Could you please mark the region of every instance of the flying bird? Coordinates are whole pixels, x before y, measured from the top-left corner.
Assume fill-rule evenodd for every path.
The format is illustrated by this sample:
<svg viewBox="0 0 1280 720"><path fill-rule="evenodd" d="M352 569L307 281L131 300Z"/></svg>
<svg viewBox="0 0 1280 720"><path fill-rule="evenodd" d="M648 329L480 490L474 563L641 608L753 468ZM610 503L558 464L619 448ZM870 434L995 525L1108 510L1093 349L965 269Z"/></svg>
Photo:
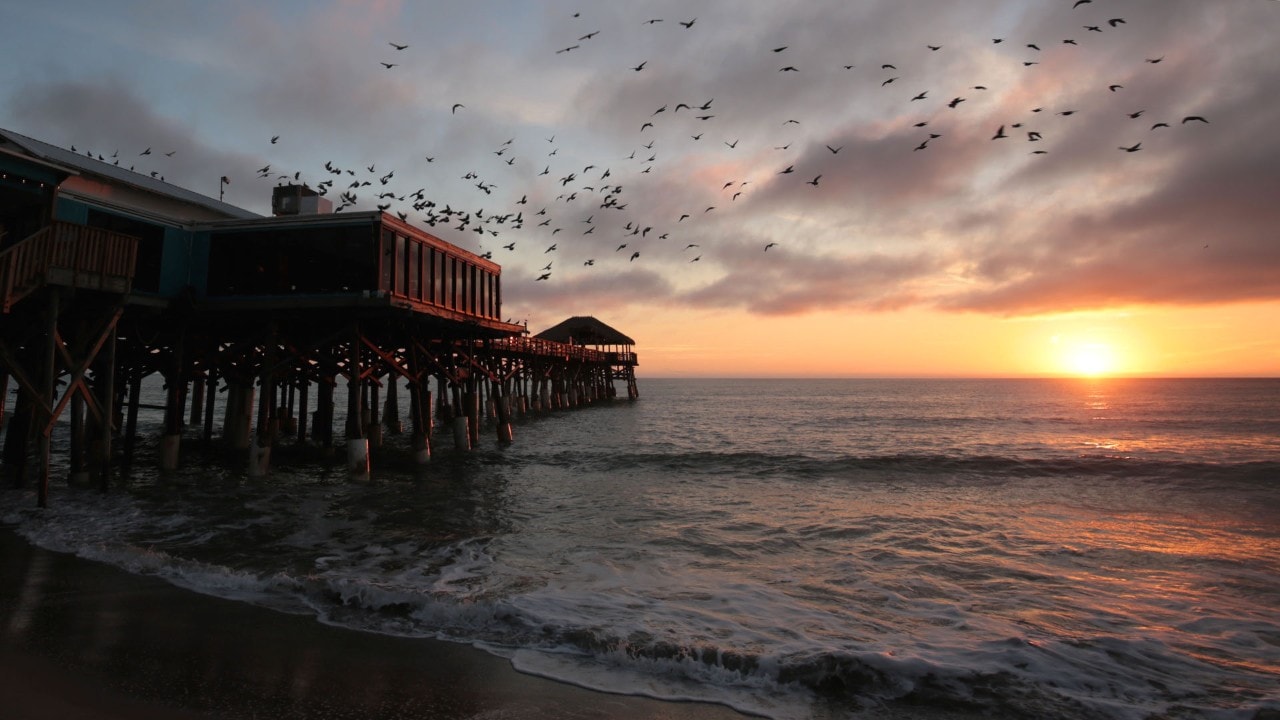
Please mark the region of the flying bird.
<svg viewBox="0 0 1280 720"><path fill-rule="evenodd" d="M769 249L777 244L776 242L770 242L764 246L764 251L768 251Z"/></svg>
<svg viewBox="0 0 1280 720"><path fill-rule="evenodd" d="M633 261L639 257L640 253L637 251L631 255L629 261Z"/></svg>
<svg viewBox="0 0 1280 720"><path fill-rule="evenodd" d="M1004 132L1005 126L1001 125L998 130L996 134L991 138L992 140L1005 138L1008 137Z"/></svg>
<svg viewBox="0 0 1280 720"><path fill-rule="evenodd" d="M387 43L392 46L395 50L400 51L406 49L410 45L404 44L399 44L392 42Z"/></svg>
<svg viewBox="0 0 1280 720"><path fill-rule="evenodd" d="M1077 0L1073 5L1073 9L1079 7L1080 5L1087 4L1092 2L1092 0Z"/></svg>
<svg viewBox="0 0 1280 720"><path fill-rule="evenodd" d="M789 174L793 172L794 172L794 166L790 164L787 168L782 171L781 171L777 174Z"/></svg>
<svg viewBox="0 0 1280 720"><path fill-rule="evenodd" d="M1119 89L1123 89L1123 85L1117 84L1112 84L1107 87L1112 93Z"/></svg>
<svg viewBox="0 0 1280 720"><path fill-rule="evenodd" d="M910 99L913 101L922 100L926 98L928 91L924 91Z"/></svg>
<svg viewBox="0 0 1280 720"><path fill-rule="evenodd" d="M634 71L638 72L642 70L644 70L643 69L647 63L647 61L642 61L638 66L631 68Z"/></svg>
<svg viewBox="0 0 1280 720"><path fill-rule="evenodd" d="M691 28L694 24L697 19L696 17L688 21L678 21L680 25L684 26L686 29Z"/></svg>
<svg viewBox="0 0 1280 720"><path fill-rule="evenodd" d="M398 65L394 63L390 63L382 62L380 64L384 66L386 69L390 69Z"/></svg>
<svg viewBox="0 0 1280 720"><path fill-rule="evenodd" d="M834 148L827 144L826 147L832 154L837 154L843 147L843 145L838 147Z"/></svg>
<svg viewBox="0 0 1280 720"><path fill-rule="evenodd" d="M1120 146L1118 149L1131 153L1139 150L1141 145L1141 141L1133 146L1127 147Z"/></svg>
<svg viewBox="0 0 1280 720"><path fill-rule="evenodd" d="M779 53L787 49L790 46L779 46L781 47L774 48L771 52L778 53Z"/></svg>
<svg viewBox="0 0 1280 720"><path fill-rule="evenodd" d="M812 178L814 179L805 183L817 187L819 183L819 179L823 176L820 174Z"/></svg>
<svg viewBox="0 0 1280 720"><path fill-rule="evenodd" d="M1120 24L1125 24L1125 20L1122 18L1112 18L1107 21L1109 25L1114 28Z"/></svg>
<svg viewBox="0 0 1280 720"><path fill-rule="evenodd" d="M451 109L451 114L456 114L456 111L461 108L465 108L464 104L458 103L454 103Z"/></svg>
<svg viewBox="0 0 1280 720"><path fill-rule="evenodd" d="M1190 121L1198 121L1206 124L1210 124L1208 120L1201 116L1187 116L1182 119L1181 124L1185 124Z"/></svg>

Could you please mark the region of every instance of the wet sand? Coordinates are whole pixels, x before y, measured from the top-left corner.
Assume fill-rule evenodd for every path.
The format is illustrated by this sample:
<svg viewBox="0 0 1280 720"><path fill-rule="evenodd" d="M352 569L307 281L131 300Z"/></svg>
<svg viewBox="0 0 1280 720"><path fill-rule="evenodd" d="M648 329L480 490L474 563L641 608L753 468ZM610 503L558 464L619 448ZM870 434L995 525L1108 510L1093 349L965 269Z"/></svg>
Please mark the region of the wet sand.
<svg viewBox="0 0 1280 720"><path fill-rule="evenodd" d="M516 672L506 660L463 645L431 640L388 637L325 626L311 617L285 614L183 590L158 579L133 575L107 565L34 548L6 528L0 528L0 715L8 720L152 718L364 718L519 719L552 718L699 719L726 720L744 716L720 706L604 694Z"/></svg>

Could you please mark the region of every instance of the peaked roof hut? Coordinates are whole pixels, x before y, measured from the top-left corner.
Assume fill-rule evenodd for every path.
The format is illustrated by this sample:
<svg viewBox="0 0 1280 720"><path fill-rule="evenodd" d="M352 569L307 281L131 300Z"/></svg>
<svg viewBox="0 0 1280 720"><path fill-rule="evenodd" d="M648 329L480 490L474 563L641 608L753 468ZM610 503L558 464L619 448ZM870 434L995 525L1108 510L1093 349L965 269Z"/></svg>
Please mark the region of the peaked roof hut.
<svg viewBox="0 0 1280 720"><path fill-rule="evenodd" d="M575 316L539 333L535 337L546 340L568 344L599 347L608 346L624 346L628 350L635 344L634 340L592 316Z"/></svg>

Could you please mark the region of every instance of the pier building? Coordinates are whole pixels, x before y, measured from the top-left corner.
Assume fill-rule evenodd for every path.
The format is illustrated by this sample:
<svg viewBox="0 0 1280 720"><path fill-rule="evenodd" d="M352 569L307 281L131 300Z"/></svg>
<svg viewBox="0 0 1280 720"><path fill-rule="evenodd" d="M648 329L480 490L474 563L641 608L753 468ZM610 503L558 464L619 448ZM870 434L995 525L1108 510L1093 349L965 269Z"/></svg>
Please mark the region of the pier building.
<svg viewBox="0 0 1280 720"><path fill-rule="evenodd" d="M179 466L183 443L222 444L238 452L251 476L269 473L272 449L285 442L334 451L341 446L353 476L370 474L370 451L388 433L401 434L400 392L407 393L408 443L416 462L429 462L436 431L447 431L455 449L469 450L479 443L484 420L491 420L498 442L513 441L512 419L526 413L576 407L614 399L618 380L631 400L638 398L634 341L594 318L573 318L537 336L502 318L501 266L384 211L332 213L330 201L304 184L276 186L270 216L263 216L146 175L6 130L0 130L0 399L0 423L6 424L2 460L16 482L38 474L38 505L46 505L53 431L66 427L71 480L109 485L114 472L128 472L136 460L139 409L163 412L164 428L156 460L163 471ZM164 402L144 404L141 384L153 376L163 380ZM342 416L334 400L346 394ZM340 444L333 428L342 419Z"/></svg>

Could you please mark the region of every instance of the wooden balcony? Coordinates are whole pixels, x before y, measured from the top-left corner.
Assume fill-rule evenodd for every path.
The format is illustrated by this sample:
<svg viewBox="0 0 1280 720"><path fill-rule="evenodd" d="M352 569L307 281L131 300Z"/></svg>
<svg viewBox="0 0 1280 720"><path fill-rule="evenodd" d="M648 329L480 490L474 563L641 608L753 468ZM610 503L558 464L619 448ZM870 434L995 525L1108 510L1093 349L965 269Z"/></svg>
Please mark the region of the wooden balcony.
<svg viewBox="0 0 1280 720"><path fill-rule="evenodd" d="M71 223L55 222L0 253L0 311L7 314L16 303L45 286L54 285L122 294L130 293L134 275L138 241L136 237Z"/></svg>

